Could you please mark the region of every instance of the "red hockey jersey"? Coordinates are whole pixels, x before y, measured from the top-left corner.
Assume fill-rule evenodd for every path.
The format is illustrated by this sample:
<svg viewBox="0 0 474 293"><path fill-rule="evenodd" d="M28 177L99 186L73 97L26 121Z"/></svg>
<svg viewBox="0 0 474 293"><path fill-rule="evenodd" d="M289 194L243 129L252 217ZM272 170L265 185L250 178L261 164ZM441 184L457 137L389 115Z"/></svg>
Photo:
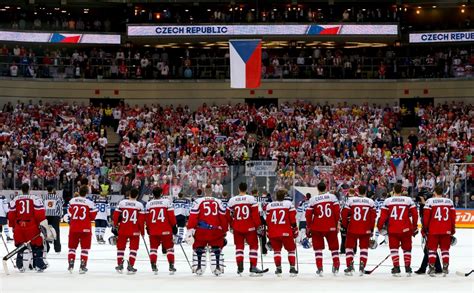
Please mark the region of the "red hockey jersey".
<svg viewBox="0 0 474 293"><path fill-rule="evenodd" d="M119 235L128 236L139 236L140 234L144 234L144 209L143 204L135 200L123 199L125 200L120 201L117 207L114 212L113 219L114 225L118 227L118 231Z"/></svg>
<svg viewBox="0 0 474 293"><path fill-rule="evenodd" d="M424 208L423 215L423 226L426 231L430 234L446 234L451 235L455 234L456 211L453 204L452 200L447 198L431 198L426 201Z"/></svg>
<svg viewBox="0 0 474 293"><path fill-rule="evenodd" d="M292 227L296 225L296 211L292 203L287 200L272 202L266 205L265 209L266 215L266 221L268 228L268 238L281 237L287 237L293 235L292 231Z"/></svg>
<svg viewBox="0 0 474 293"><path fill-rule="evenodd" d="M220 200L212 197L202 197L197 199L196 199L191 209L187 227L189 229L217 230L218 230L224 233L228 230L228 222L226 216L226 212Z"/></svg>
<svg viewBox="0 0 474 293"><path fill-rule="evenodd" d="M92 231L91 228L91 221L95 220L97 214L97 210L94 203L90 200L84 197L75 197L70 200L68 209L68 213L70 216L70 227L69 229L70 233L80 232L84 232L88 233Z"/></svg>
<svg viewBox="0 0 474 293"><path fill-rule="evenodd" d="M22 228L37 227L39 226L39 223L46 219L45 213L45 209L42 200L38 197L34 195L19 195L10 202L8 215L9 225L14 228L18 226Z"/></svg>
<svg viewBox="0 0 474 293"><path fill-rule="evenodd" d="M245 233L255 231L261 224L259 212L259 207L257 202L254 196L248 195L239 195L231 198L227 205L227 215L230 225L233 230L241 233Z"/></svg>
<svg viewBox="0 0 474 293"><path fill-rule="evenodd" d="M348 233L357 234L371 234L375 226L376 216L376 212L375 205L373 200L365 197L349 197L341 213L342 227L346 228Z"/></svg>
<svg viewBox="0 0 474 293"><path fill-rule="evenodd" d="M377 226L380 231L387 222L388 226L388 233L401 233L412 232L417 229L418 213L415 205L413 201L410 197L404 196L392 196L385 200L381 209L380 217Z"/></svg>
<svg viewBox="0 0 474 293"><path fill-rule="evenodd" d="M147 231L149 235L172 235L172 229L176 224L176 219L174 211L173 204L170 200L166 198L160 199L154 199L148 202L146 206L146 221Z"/></svg>
<svg viewBox="0 0 474 293"><path fill-rule="evenodd" d="M340 208L339 203L337 197L333 194L327 193L322 194L314 196L310 200L305 214L307 223L307 230L312 231L318 232L322 232L337 231L338 224L340 217Z"/></svg>

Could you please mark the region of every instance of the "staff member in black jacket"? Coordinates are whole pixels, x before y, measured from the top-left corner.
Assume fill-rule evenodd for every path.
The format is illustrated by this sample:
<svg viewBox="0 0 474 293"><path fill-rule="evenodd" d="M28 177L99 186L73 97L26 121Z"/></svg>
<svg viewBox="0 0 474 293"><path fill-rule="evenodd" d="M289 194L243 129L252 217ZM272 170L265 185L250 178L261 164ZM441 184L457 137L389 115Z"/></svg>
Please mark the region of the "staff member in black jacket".
<svg viewBox="0 0 474 293"><path fill-rule="evenodd" d="M56 192L52 186L47 186L48 194L43 196L43 200L46 212L46 217L49 225L51 225L56 231L56 238L54 241L54 249L57 253L61 252L60 233L60 222L63 214L63 210L64 200L62 196L56 194ZM49 252L51 246L47 242L47 251Z"/></svg>

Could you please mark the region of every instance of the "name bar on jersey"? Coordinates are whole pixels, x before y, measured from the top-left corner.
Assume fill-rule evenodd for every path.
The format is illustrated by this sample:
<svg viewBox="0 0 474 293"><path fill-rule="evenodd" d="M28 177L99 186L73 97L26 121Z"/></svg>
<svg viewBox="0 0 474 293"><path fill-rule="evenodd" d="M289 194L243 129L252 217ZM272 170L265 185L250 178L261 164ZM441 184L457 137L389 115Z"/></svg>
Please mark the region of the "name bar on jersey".
<svg viewBox="0 0 474 293"><path fill-rule="evenodd" d="M409 43L428 43L451 42L474 42L474 31L451 31L449 32L441 32L419 33L413 33L409 34Z"/></svg>
<svg viewBox="0 0 474 293"><path fill-rule="evenodd" d="M129 37L169 37L192 36L246 36L297 35L305 35L309 36L324 35L362 35L371 36L375 35L386 36L398 36L398 25L394 24L326 24L322 25L316 24L310 24L308 25L127 25L127 33Z"/></svg>

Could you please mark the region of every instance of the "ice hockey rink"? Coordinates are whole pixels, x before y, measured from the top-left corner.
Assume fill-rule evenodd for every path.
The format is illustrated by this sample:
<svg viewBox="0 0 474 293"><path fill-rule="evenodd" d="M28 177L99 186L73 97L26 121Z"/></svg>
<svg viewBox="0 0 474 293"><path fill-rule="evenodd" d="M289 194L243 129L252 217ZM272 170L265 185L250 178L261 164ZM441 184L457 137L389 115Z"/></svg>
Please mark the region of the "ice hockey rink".
<svg viewBox="0 0 474 293"><path fill-rule="evenodd" d="M192 274L180 247L175 245L176 265L177 271L175 275L168 275L166 257L160 253L158 257L159 275L154 275L151 271L147 254L142 242L135 265L139 272L135 275L119 274L114 270L116 263L116 249L109 244L99 245L93 240L87 274L79 276L77 260L74 274L67 272L67 241L68 227L61 227L62 250L60 254L52 253L48 255L49 268L42 274L31 271L20 273L13 268L11 262L7 263L11 274L7 276L3 271L0 275L0 293L22 292L191 292L345 292L474 292L473 274L469 277L462 277L455 274L456 270L467 271L472 270L474 257L474 229L458 229L456 236L459 242L451 250L450 274L446 277L439 275L435 277L413 275L409 278L404 276L397 278L390 275L391 260L389 259L371 275L345 277L342 271L345 266L344 256L341 257L341 271L338 276L331 276L331 263L328 251L324 255L325 274L323 278L316 276L313 252L298 245L299 267L300 274L295 278L288 275L289 266L286 260L286 251L282 255L284 273L282 277L275 276L272 252L264 257L264 267L271 269L263 277L249 277L248 272L248 264L246 256L246 273L242 276L237 275L231 233L227 237L229 243L224 250L226 267L224 274L218 277L213 276L208 268L204 276L198 277ZM381 245L377 249L369 251L369 258L367 269L371 269L389 254L388 245ZM421 235L414 239L412 268L417 270L422 258ZM182 244L186 252L191 257L191 249L187 244ZM7 253L1 243L0 253L3 257ZM9 242L9 249L13 249L13 243ZM356 269L358 260L356 257Z"/></svg>

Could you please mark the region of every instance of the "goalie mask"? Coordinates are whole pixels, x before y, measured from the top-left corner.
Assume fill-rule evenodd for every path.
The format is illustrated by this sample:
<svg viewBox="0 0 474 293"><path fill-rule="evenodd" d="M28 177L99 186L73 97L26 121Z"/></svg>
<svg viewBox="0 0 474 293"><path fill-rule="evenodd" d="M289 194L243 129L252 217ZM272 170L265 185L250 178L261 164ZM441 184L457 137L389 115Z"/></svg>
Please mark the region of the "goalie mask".
<svg viewBox="0 0 474 293"><path fill-rule="evenodd" d="M110 237L109 237L108 241L110 245L116 246L117 242L117 238L119 237L115 236L112 236Z"/></svg>
<svg viewBox="0 0 474 293"><path fill-rule="evenodd" d="M372 249L376 249L378 246L378 244L376 240L374 239L370 239L369 242L369 248Z"/></svg>

